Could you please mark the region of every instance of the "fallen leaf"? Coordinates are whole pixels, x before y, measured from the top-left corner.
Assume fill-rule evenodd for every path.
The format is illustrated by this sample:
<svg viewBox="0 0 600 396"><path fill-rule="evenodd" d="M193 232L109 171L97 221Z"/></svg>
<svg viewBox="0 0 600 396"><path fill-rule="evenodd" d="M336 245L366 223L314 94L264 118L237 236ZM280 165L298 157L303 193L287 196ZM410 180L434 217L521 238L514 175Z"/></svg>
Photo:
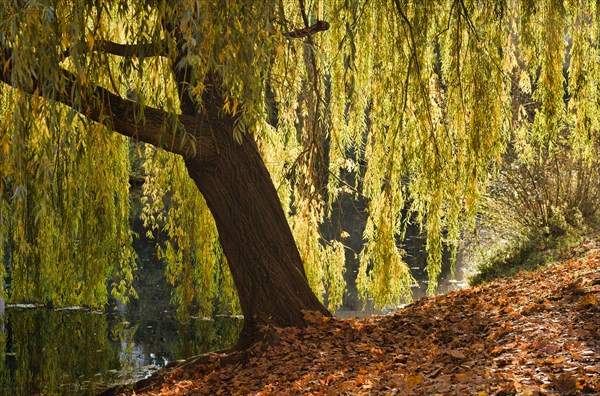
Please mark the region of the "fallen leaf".
<svg viewBox="0 0 600 396"><path fill-rule="evenodd" d="M598 302L596 296L592 293L588 293L581 297L578 303L577 304L577 308L581 310L582 309L586 309L590 307L595 306Z"/></svg>
<svg viewBox="0 0 600 396"><path fill-rule="evenodd" d="M577 393L576 381L570 374L564 373L556 377L552 381L555 389L562 395L568 396L569 395L573 395Z"/></svg>
<svg viewBox="0 0 600 396"><path fill-rule="evenodd" d="M565 362L566 358L564 357L550 357L545 360L545 363L554 365L559 364Z"/></svg>
<svg viewBox="0 0 600 396"><path fill-rule="evenodd" d="M413 388L413 387L422 383L423 383L424 379L424 377L420 374L416 374L414 375L408 375L406 379L407 380L407 384L409 388Z"/></svg>
<svg viewBox="0 0 600 396"><path fill-rule="evenodd" d="M449 350L445 352L447 353L447 354L457 359L465 359L466 357L466 356L462 351L458 350Z"/></svg>

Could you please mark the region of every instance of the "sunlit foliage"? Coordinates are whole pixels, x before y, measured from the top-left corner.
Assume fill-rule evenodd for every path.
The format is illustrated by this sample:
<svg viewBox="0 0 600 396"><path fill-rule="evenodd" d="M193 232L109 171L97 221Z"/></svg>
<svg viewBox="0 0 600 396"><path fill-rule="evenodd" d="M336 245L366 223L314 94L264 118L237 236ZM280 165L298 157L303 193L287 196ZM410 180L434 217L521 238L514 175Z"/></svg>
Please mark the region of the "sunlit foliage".
<svg viewBox="0 0 600 396"><path fill-rule="evenodd" d="M339 175L347 171L357 176L354 188L368 200L368 217L358 279L359 290L380 306L408 299L412 279L401 244L409 211L426 233L431 292L435 290L444 244L454 251L461 227L471 222L508 143L523 162L532 161L540 147L551 153L560 138L569 139L582 157L597 155L591 148L598 137L598 10L595 1L346 1L341 0L238 2L233 1L121 2L1 2L0 47L14 49L15 84L29 87L37 77L44 76L44 96L51 97L66 87L61 67L76 75L73 97L86 97L97 83L123 96L129 90L140 105L138 117L144 117L144 104L179 113L179 102L170 68L171 63L191 71L190 92L201 107L208 72L219 75L226 90L223 111L238 116L233 138L249 132L255 135L292 226L312 286L319 295L328 289L330 309L340 305L343 288L343 244L323 239L319 227L328 221L331 206L346 187ZM116 294L126 296L134 267L126 228L127 196L125 141L55 103L2 86L0 143L1 234L11 262L11 298L73 303L92 298L94 305L106 301L100 282L106 277L115 277ZM175 297L187 314L208 312L204 299L214 299L224 261L205 205L187 176L182 160L157 152L147 156L147 222L161 227L169 238L161 255L170 263L166 274L176 286ZM100 45L107 40L164 49L159 56L107 56ZM321 19L331 24L327 31L303 38L291 38L285 33L309 26ZM176 23L185 36L179 49L166 27ZM526 102L512 100L520 95L530 99Z"/></svg>
<svg viewBox="0 0 600 396"><path fill-rule="evenodd" d="M167 237L163 245L159 245L159 257L167 262L166 275L167 279L174 287L173 301L178 305L178 315L182 318L188 318L193 315L209 317L215 312L239 313L239 307L232 280L218 241L216 227L204 200L198 192L194 183L188 176L183 161L180 157L146 146L144 167L146 174L142 200L144 205L142 217L149 230L149 236L153 238L158 231Z"/></svg>
<svg viewBox="0 0 600 396"><path fill-rule="evenodd" d="M76 117L63 107L4 88L2 92L4 103L19 103L14 109L3 108L1 136L5 143L3 150L1 187L2 209L1 231L5 258L9 266L9 300L17 302L42 302L60 306L83 305L101 307L108 301L107 286L113 296L126 301L128 297L135 294L131 287L135 265L135 255L131 247L131 233L129 229L128 164L128 145L123 137L106 133L100 128ZM60 124L52 116L61 116L63 120Z"/></svg>

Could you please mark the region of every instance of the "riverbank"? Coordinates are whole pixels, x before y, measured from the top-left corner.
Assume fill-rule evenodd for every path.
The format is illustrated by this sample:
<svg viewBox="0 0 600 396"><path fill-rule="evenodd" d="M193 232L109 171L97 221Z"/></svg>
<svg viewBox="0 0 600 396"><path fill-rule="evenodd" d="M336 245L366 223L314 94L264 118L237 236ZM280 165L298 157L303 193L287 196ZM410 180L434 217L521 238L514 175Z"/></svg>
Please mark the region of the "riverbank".
<svg viewBox="0 0 600 396"><path fill-rule="evenodd" d="M145 388L136 390L135 395L294 394L420 394L537 395L590 395L600 393L600 241L596 239L586 245L575 247L577 256L531 272L496 280L484 285L422 299L392 314L364 319L329 319L307 314L313 325L305 329L273 329L273 341L257 344L240 359L214 354L207 364L198 364L164 371L143 384Z"/></svg>

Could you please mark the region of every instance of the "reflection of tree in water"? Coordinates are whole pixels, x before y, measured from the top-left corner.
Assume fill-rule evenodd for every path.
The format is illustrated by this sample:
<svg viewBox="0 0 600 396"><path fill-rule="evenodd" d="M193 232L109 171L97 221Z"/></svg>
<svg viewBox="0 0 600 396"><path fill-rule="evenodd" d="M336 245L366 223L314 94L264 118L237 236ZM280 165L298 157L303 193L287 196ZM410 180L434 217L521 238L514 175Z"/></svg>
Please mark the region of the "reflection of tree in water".
<svg viewBox="0 0 600 396"><path fill-rule="evenodd" d="M0 369L5 391L19 395L27 395L36 393L51 394L81 394L81 388L89 385L88 381L101 373L105 373L118 363L118 353L107 337L107 323L105 315L78 311L53 311L45 309L13 309L6 310L3 335L6 339L6 362Z"/></svg>
<svg viewBox="0 0 600 396"><path fill-rule="evenodd" d="M214 320L193 320L185 324L168 317L142 318L130 322L116 315L100 314L88 311L52 310L44 308L21 309L13 307L6 310L0 333L0 353L6 356L5 360L0 359L0 378L3 384L0 394L21 395L41 394L48 395L93 395L103 390L110 384L147 375L150 370L164 365L168 362L213 350L226 348L234 344L241 328L242 320L228 317L219 317Z"/></svg>
<svg viewBox="0 0 600 396"><path fill-rule="evenodd" d="M2 390L4 392L4 384L7 384L9 378L7 370L5 370L5 361L9 356L7 353L8 351L6 347L6 328L4 318L5 320L5 307L3 299L0 299L0 357L5 356L5 358L0 358L0 380L3 385Z"/></svg>
<svg viewBox="0 0 600 396"><path fill-rule="evenodd" d="M181 323L180 325L179 342L177 350L177 354L181 357L191 356L211 351L224 349L233 346L237 339L242 326L243 320L226 317L218 317L213 320L195 320L187 324Z"/></svg>
<svg viewBox="0 0 600 396"><path fill-rule="evenodd" d="M115 321L110 325L111 339L118 343L119 347L119 355L120 371L125 373L132 374L140 365L140 359L139 347L136 346L133 340L139 325L134 325L124 320L119 321Z"/></svg>

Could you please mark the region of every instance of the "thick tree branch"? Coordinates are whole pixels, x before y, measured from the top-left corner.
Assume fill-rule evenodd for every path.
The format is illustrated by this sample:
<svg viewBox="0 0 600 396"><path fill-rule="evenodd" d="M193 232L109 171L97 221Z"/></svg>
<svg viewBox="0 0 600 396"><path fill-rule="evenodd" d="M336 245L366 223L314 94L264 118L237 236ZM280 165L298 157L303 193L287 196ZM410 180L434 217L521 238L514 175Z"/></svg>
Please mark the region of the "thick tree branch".
<svg viewBox="0 0 600 396"><path fill-rule="evenodd" d="M64 86L60 91L44 89L44 83L32 77L31 83L23 87L13 78L12 50L6 48L0 51L0 80L10 86L26 93L39 95L48 100L58 101L70 107L89 119L99 123L118 133L122 134L187 157L195 157L201 161L211 161L217 153L213 137L213 131L220 131L230 121L219 116L218 109L206 109L196 116L177 115L155 108L146 106L142 111L137 103L124 99L101 86L86 89L84 94L72 94L76 92L82 92L74 75L65 69L61 69Z"/></svg>
<svg viewBox="0 0 600 396"><path fill-rule="evenodd" d="M330 24L325 21L319 20L314 24L308 27L301 29L294 30L289 32L284 32L282 36L289 38L298 38L309 37L321 31L329 30Z"/></svg>
<svg viewBox="0 0 600 396"><path fill-rule="evenodd" d="M120 44L109 40L96 40L90 49L87 43L80 41L77 45L85 46L85 50L97 51L124 57L136 57L140 58L147 57L167 56L167 40L163 40L159 42L155 43ZM330 26L328 22L320 20L308 27L283 33L283 36L289 38L300 38L309 37L319 32L328 30ZM70 54L70 50L66 50L63 55L66 59Z"/></svg>
<svg viewBox="0 0 600 396"><path fill-rule="evenodd" d="M100 51L119 56L128 57L134 56L139 58L146 57L165 56L167 55L166 46L166 42L164 41L157 43L122 44L120 44L110 41L97 41L95 44L93 50Z"/></svg>
<svg viewBox="0 0 600 396"><path fill-rule="evenodd" d="M167 45L166 40L156 43L121 44L106 40L99 40L94 42L94 44L91 49L93 51L103 52L123 57L134 57L141 58L148 57L167 56ZM90 50L88 44L80 40L76 45L83 47L85 51ZM68 57L71 53L71 49L68 49L62 53L64 58Z"/></svg>

